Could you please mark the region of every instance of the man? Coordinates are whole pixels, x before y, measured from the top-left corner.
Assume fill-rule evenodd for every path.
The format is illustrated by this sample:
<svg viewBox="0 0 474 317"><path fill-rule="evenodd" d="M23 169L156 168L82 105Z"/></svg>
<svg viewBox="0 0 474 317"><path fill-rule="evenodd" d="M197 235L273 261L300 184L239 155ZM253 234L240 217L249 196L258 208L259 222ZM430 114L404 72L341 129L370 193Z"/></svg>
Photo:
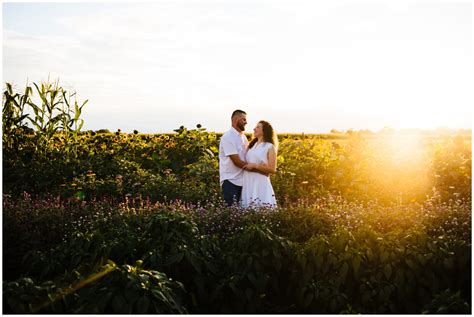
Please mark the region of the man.
<svg viewBox="0 0 474 317"><path fill-rule="evenodd" d="M239 110L235 110L231 115L232 126L230 130L223 134L220 141L219 150L219 162L220 182L223 192L224 200L227 206L230 206L240 200L242 190L244 167L246 166L245 155L248 145L248 141L243 132L247 123L245 111Z"/></svg>

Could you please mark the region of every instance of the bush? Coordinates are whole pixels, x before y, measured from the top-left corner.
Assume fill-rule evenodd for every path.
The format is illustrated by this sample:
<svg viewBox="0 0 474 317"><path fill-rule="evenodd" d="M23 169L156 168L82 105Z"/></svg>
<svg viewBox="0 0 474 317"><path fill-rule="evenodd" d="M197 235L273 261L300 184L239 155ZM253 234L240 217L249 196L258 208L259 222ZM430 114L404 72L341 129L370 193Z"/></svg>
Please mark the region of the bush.
<svg viewBox="0 0 474 317"><path fill-rule="evenodd" d="M376 203L364 204L329 196L313 204L289 206L275 210L227 208L218 203L195 205L176 202L165 204L130 198L123 203L110 201L82 202L66 204L54 201L57 207L49 209L33 198L26 197L21 201L4 200L4 210L9 216L6 231L37 224L36 231L8 232L8 236L24 235L17 245L4 244L4 254L17 254L16 259L25 258L25 266L11 260L10 266L18 265L18 274L14 277L5 274L4 301L12 312L26 312L47 301L48 295L55 294L66 285L75 285L102 271L108 260L114 261L122 271L95 281L46 306L42 312L140 312L139 298L155 296L137 286L161 272L184 286L184 291L176 284L171 295L179 306L166 306L169 312L177 307L190 313L417 313L424 311L462 311L467 303L470 308L471 240L470 234L471 202L460 200L445 203L434 197L421 204L384 206ZM56 223L56 230L65 234L63 240L50 239L38 244L31 240L40 232L46 232ZM120 290L129 289L134 294L121 299ZM106 296L99 301L92 300L96 291ZM44 207L40 213L32 213L32 205ZM149 307L155 307L152 298L148 298ZM136 263L131 269L127 263ZM108 291L117 295L105 295ZM131 284L124 284L127 278Z"/></svg>
<svg viewBox="0 0 474 317"><path fill-rule="evenodd" d="M31 278L24 278L4 284L5 313L47 313L114 314L173 313L188 313L182 305L182 297L184 293L183 285L168 278L165 274L155 271L142 269L138 266L124 265L117 267L112 261L101 269L103 270L79 279L70 286L59 288L51 281L45 282L37 286Z"/></svg>

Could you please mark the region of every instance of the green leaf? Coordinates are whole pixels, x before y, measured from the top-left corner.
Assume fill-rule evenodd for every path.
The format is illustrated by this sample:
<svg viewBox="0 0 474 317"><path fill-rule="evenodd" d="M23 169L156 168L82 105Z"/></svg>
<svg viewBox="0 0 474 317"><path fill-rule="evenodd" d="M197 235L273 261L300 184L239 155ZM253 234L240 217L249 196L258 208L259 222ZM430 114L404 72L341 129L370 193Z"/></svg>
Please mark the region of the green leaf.
<svg viewBox="0 0 474 317"><path fill-rule="evenodd" d="M411 269L416 271L416 267L415 263L411 260L410 259L406 259L406 264L407 262L408 267L412 268Z"/></svg>
<svg viewBox="0 0 474 317"><path fill-rule="evenodd" d="M359 270L361 262L361 260L359 256L355 256L353 259L353 265L354 275L357 276L359 275Z"/></svg>
<svg viewBox="0 0 474 317"><path fill-rule="evenodd" d="M447 269L453 269L454 267L454 262L452 258L447 258L443 260L444 267Z"/></svg>
<svg viewBox="0 0 474 317"><path fill-rule="evenodd" d="M391 277L392 273L392 268L390 264L386 264L384 267L383 271L386 278L389 279Z"/></svg>
<svg viewBox="0 0 474 317"><path fill-rule="evenodd" d="M229 286L235 295L239 296L241 295L233 282L232 282L228 284L230 285Z"/></svg>
<svg viewBox="0 0 474 317"><path fill-rule="evenodd" d="M388 259L389 255L387 251L384 251L381 256L380 259L382 263L386 261Z"/></svg>
<svg viewBox="0 0 474 317"><path fill-rule="evenodd" d="M362 302L363 304L367 304L369 303L372 296L371 295L370 290L369 292L368 290L364 292L362 296Z"/></svg>
<svg viewBox="0 0 474 317"><path fill-rule="evenodd" d="M333 265L337 263L337 257L332 253L331 252L328 256L328 263L329 265Z"/></svg>
<svg viewBox="0 0 474 317"><path fill-rule="evenodd" d="M344 263L341 268L340 273L341 280L341 284L345 282L349 268L349 266L347 262L344 262Z"/></svg>
<svg viewBox="0 0 474 317"><path fill-rule="evenodd" d="M125 300L122 295L117 295L113 298L112 303L113 311L116 313L127 313L126 304Z"/></svg>
<svg viewBox="0 0 474 317"><path fill-rule="evenodd" d="M304 307L308 307L311 303L314 297L312 293L311 292L307 294L306 294L304 298L303 308Z"/></svg>
<svg viewBox="0 0 474 317"><path fill-rule="evenodd" d="M254 296L254 292L251 290L253 289L247 288L245 291L246 298L250 301L252 300Z"/></svg>
<svg viewBox="0 0 474 317"><path fill-rule="evenodd" d="M153 289L152 291L151 289L151 292L153 296L161 301L166 301L166 297L164 295L161 291L157 289Z"/></svg>
<svg viewBox="0 0 474 317"><path fill-rule="evenodd" d="M150 305L150 301L147 296L143 296L137 301L136 305L137 311L139 314L143 314L147 313Z"/></svg>
<svg viewBox="0 0 474 317"><path fill-rule="evenodd" d="M280 257L277 257L275 260L274 264L275 266L276 271L279 272L281 271L282 265L281 260L280 262Z"/></svg>
<svg viewBox="0 0 474 317"><path fill-rule="evenodd" d="M213 152L209 149L206 149L206 152L212 157L214 157L215 156Z"/></svg>
<svg viewBox="0 0 474 317"><path fill-rule="evenodd" d="M247 276L247 277L252 284L256 287L258 287L258 283L254 274L255 273L250 272L252 273L248 273Z"/></svg>
<svg viewBox="0 0 474 317"><path fill-rule="evenodd" d="M247 261L247 266L250 267L253 261L253 258L250 256L248 257L246 263Z"/></svg>

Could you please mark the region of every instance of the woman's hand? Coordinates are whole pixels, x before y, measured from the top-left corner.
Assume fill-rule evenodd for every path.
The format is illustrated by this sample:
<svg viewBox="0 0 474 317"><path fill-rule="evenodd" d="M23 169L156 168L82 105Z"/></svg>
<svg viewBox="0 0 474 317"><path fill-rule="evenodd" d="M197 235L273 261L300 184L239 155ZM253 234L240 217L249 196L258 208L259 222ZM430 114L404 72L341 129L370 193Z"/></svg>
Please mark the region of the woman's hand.
<svg viewBox="0 0 474 317"><path fill-rule="evenodd" d="M254 170L257 166L257 164L253 163L248 163L244 168L244 169L249 171Z"/></svg>
<svg viewBox="0 0 474 317"><path fill-rule="evenodd" d="M268 167L268 164L264 163L260 164L253 163L249 163L243 168L248 171L261 172L262 167L264 169ZM264 172L263 171L264 175L268 175L269 174Z"/></svg>

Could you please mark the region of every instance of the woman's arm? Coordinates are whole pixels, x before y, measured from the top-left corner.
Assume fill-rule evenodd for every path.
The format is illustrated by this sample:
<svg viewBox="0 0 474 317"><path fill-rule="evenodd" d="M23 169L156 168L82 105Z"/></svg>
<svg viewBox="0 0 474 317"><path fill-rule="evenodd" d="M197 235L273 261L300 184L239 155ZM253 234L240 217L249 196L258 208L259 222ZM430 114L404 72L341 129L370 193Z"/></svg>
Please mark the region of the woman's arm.
<svg viewBox="0 0 474 317"><path fill-rule="evenodd" d="M274 146L271 146L268 151L267 154L268 164L260 164L248 163L246 167L245 168L249 170L252 170L268 174L274 173L276 172L277 162L277 155L276 150Z"/></svg>

